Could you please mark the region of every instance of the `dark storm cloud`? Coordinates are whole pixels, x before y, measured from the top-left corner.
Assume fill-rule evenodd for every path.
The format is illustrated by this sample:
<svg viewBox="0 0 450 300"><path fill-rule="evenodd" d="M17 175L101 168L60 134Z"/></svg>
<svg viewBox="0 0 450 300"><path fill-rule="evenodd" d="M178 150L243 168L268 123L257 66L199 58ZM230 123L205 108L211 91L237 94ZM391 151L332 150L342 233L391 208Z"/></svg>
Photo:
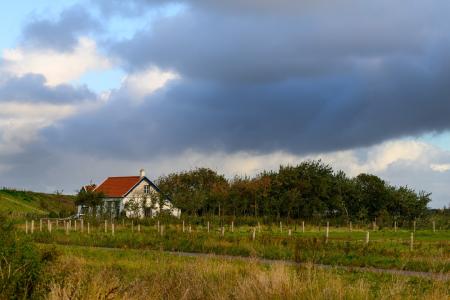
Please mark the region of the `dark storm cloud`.
<svg viewBox="0 0 450 300"><path fill-rule="evenodd" d="M143 104L137 105L127 100L119 90L107 105L98 111L68 121L54 129L46 131L45 136L59 147L66 147L110 157L144 157L150 153L178 153L188 149L203 151L223 151L232 152L244 150L265 153L281 150L299 154L346 149L374 144L387 139L433 131L438 131L450 128L448 116L450 112L450 90L447 81L450 69L450 63L440 65L446 58L438 56L426 66L433 72L424 71L425 65L416 65L414 59L393 63L388 62L379 65L369 75L364 68L346 76L333 76L310 79L298 78L262 84L232 85L215 81L195 80L182 80L174 82L147 99Z"/></svg>
<svg viewBox="0 0 450 300"><path fill-rule="evenodd" d="M24 151L0 157L0 167L12 168L0 174L0 180L7 185L45 188L62 185L69 186L71 192L95 174L97 179L128 168L134 163L152 160L155 165L161 156L173 157L191 148L205 156L214 151L268 153L280 150L300 155L373 145L386 140L450 129L450 39L449 2L434 0L393 1L257 0L191 0L170 1L130 0L91 0L98 4L108 24L119 30L122 20L127 31L127 19L140 18L149 22L130 39L112 40L115 32L107 32L108 40L95 40L98 46L108 51L110 59L135 76L150 67L177 72L180 77L142 101L132 101L133 92L127 90L128 84L113 92L109 100L94 110L74 115L38 132L39 138L23 146ZM57 21L37 20L28 25L24 34L24 43L64 51L72 49L80 35L95 33L99 25L84 8L75 7L62 13ZM96 97L86 88L76 88L64 85L48 87L41 76L29 75L20 78L0 78L0 101L70 103ZM447 199L446 183L450 173L431 172L428 163L415 170L408 166L390 165L386 178L395 178L394 183L412 183L419 189L429 177L443 186L424 189L437 193L440 199ZM171 14L169 3L179 3L182 8L178 14ZM165 17L156 18L154 11L161 11ZM100 170L101 161L108 167ZM446 155L441 163L449 163ZM62 179L60 173L70 174Z"/></svg>
<svg viewBox="0 0 450 300"><path fill-rule="evenodd" d="M281 17L262 15L243 16L239 15L234 16L190 10L175 17L163 18L153 23L150 29L139 32L130 40L118 43L112 47L112 53L118 56L130 70L142 69L150 65L155 65L168 69L173 69L185 76L191 78L213 79L223 81L233 81L239 84L250 82L266 82L295 77L312 77L333 74L344 74L352 69L358 61L375 58L382 58L397 54L417 56L423 54L427 45L422 43L428 38L418 25L411 20L398 24L394 15L381 22L376 18L367 20L367 15L346 16L336 15L332 18L317 16L290 15Z"/></svg>
<svg viewBox="0 0 450 300"><path fill-rule="evenodd" d="M112 44L111 50L132 73L153 66L178 72L183 79L169 85L138 106L129 101L130 95L118 90L106 106L90 115L83 115L45 133L48 139L63 147L95 152L100 155L129 157L171 152L175 153L190 149L202 151L222 150L232 152L243 150L261 152L283 150L298 154L366 146L393 138L449 129L450 93L447 82L450 68L448 31L450 24L444 10L449 4L412 1L407 12L400 2L384 1L373 3L350 1L338 4L325 1L286 1L276 6L272 1L182 1L188 7L177 15L159 19L130 39ZM132 5L144 5L147 1L137 1ZM85 137L85 131L92 131L92 135ZM160 3L151 0L151 6Z"/></svg>
<svg viewBox="0 0 450 300"><path fill-rule="evenodd" d="M40 19L36 19L27 24L23 31L23 40L25 44L41 48L50 48L62 51L70 51L77 43L78 37L83 34L88 34L96 31L101 28L100 24L86 9L79 5L75 5L61 12L58 20Z"/></svg>
<svg viewBox="0 0 450 300"><path fill-rule="evenodd" d="M271 1L181 1L187 8L177 15L158 19L130 39L113 43L109 49L131 73L153 66L178 72L182 79L171 84L139 105L129 100L130 94L117 90L104 107L89 114L76 117L45 131L46 140L59 146L111 156L132 157L153 153L180 152L190 148L205 151L222 150L232 152L243 150L261 152L284 150L298 154L343 149L371 145L387 139L449 129L449 90L446 80L450 67L448 51L450 42L446 37L450 24L444 10L449 4L424 4L413 0L407 12L400 2L382 1L374 3L347 1L339 4L326 1L285 1L276 5ZM157 1L135 1L130 3L142 10L162 3ZM108 2L101 3L113 12L121 2ZM84 132L92 132L87 138Z"/></svg>
<svg viewBox="0 0 450 300"><path fill-rule="evenodd" d="M54 87L45 86L46 81L44 76L36 74L28 74L21 77L2 75L4 79L0 81L0 103L6 101L35 102L60 103L63 104L96 99L96 95L89 90L86 86L76 87L66 84L61 84Z"/></svg>

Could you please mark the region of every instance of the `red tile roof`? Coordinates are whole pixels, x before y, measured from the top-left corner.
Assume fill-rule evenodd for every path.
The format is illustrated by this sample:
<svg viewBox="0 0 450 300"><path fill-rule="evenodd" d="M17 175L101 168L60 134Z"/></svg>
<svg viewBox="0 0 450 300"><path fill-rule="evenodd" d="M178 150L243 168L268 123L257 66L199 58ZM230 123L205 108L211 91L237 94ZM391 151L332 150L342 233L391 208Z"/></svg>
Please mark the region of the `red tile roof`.
<svg viewBox="0 0 450 300"><path fill-rule="evenodd" d="M94 190L97 192L101 192L107 197L122 197L135 185L141 180L141 176L127 176L125 177L109 177L101 184Z"/></svg>

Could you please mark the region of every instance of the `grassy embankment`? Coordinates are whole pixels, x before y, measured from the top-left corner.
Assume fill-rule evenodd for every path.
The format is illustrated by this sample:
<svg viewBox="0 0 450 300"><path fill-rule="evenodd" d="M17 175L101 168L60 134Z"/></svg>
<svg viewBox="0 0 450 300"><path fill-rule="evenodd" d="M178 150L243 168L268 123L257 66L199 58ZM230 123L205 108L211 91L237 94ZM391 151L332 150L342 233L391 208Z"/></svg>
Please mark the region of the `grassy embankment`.
<svg viewBox="0 0 450 300"><path fill-rule="evenodd" d="M104 234L104 227L100 225L96 227L91 226L89 235L85 224L84 232L80 233L80 226L78 222L78 231L70 231L68 235L61 227L50 234L45 230L41 232L35 232L33 240L40 243L120 248L177 251L222 254L289 260L336 265L398 269L450 273L450 231L416 231L414 238L413 250L410 249L410 232L401 230L396 232L390 231L370 231L370 243L365 244L365 231L355 231L350 232L346 229L330 229L328 242L324 237L324 232L315 231L307 226L305 233L296 231L289 236L287 231L272 230L265 226L261 228L261 232L256 231L255 241L252 237L253 229L249 227L235 227L232 233L228 227L223 236L218 228L209 232L203 227L194 227L191 232L186 228L184 234L179 225L165 226L163 235L157 232L156 227L141 226L139 233L135 224L133 233L130 225L115 225L115 235L111 235L111 227L108 225L108 232Z"/></svg>
<svg viewBox="0 0 450 300"><path fill-rule="evenodd" d="M11 189L0 189L0 212L13 218L20 219L27 217L42 217L50 215L54 217L61 216L67 216L73 214L75 210L74 200L74 196L66 195L52 194L40 193L28 191L22 191Z"/></svg>
<svg viewBox="0 0 450 300"><path fill-rule="evenodd" d="M248 262L209 258L179 257L154 251L123 249L102 249L77 246L56 246L57 251L61 253L60 259L47 270L50 299L264 299L447 299L450 295L450 283L428 279L395 275L377 274L365 272L351 272L340 270L319 270L310 265L303 267L294 267L281 264L267 265L254 261ZM46 244L40 247L51 247Z"/></svg>

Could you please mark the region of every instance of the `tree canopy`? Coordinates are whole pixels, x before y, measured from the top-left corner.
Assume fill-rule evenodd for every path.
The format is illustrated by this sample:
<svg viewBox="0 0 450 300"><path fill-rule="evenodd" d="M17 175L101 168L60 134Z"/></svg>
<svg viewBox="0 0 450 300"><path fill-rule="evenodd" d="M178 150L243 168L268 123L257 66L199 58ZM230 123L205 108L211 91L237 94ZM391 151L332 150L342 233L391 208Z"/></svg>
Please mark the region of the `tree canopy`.
<svg viewBox="0 0 450 300"><path fill-rule="evenodd" d="M320 161L306 161L296 166L281 166L277 172L263 172L254 177L241 177L237 176L230 180L210 169L202 168L163 176L158 179L158 184L163 193L172 199L174 205L182 210L182 213L189 215L220 215L289 218L339 217L348 220L372 220L378 218L401 218L405 220L411 220L423 216L427 211L427 204L431 201L430 194L422 191L417 192L406 186L396 187L391 185L377 176L369 174L361 174L352 179L341 171L335 171L328 165Z"/></svg>

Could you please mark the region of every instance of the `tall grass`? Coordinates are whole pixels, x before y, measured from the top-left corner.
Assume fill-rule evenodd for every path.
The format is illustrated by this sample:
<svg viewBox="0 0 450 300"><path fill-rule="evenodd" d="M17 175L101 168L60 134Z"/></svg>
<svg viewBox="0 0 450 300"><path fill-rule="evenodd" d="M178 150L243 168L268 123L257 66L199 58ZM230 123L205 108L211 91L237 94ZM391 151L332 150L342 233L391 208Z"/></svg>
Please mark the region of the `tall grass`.
<svg viewBox="0 0 450 300"><path fill-rule="evenodd" d="M387 275L360 273L351 273L334 270L319 270L310 265L305 268L295 268L280 264L268 266L252 262L247 263L205 258L178 258L155 254L146 255L139 251L122 250L112 251L77 247L72 250L72 254L63 255L58 263L49 270L53 279L49 284L48 299L55 299L316 299L448 299L450 291L448 283L429 280Z"/></svg>
<svg viewBox="0 0 450 300"><path fill-rule="evenodd" d="M143 249L209 253L246 256L254 256L272 259L284 259L302 262L308 261L333 265L364 266L401 269L419 271L450 272L450 243L444 240L440 241L428 241L429 237L425 235L424 240L417 241L414 246L414 251L410 251L409 239L394 239L389 235L383 238L382 233L374 233L382 236L366 245L359 235L363 236L365 232L354 232L352 237L343 235L334 238L334 232L330 234L330 238L327 242L323 236L307 233L298 233L288 236L286 232L282 233L271 231L264 231L253 240L247 228L236 228L234 233L227 231L223 237L220 232L213 232L207 233L204 228L183 233L179 228L167 226L162 237L154 227L141 227L142 232L132 231L128 228L118 227L113 237L110 232L104 233L101 227L94 230L89 234L71 231L67 236L62 230L54 230L52 234L45 232L35 233L34 240L41 243L56 243L70 245L77 245L103 247ZM409 235L397 232L400 237Z"/></svg>

